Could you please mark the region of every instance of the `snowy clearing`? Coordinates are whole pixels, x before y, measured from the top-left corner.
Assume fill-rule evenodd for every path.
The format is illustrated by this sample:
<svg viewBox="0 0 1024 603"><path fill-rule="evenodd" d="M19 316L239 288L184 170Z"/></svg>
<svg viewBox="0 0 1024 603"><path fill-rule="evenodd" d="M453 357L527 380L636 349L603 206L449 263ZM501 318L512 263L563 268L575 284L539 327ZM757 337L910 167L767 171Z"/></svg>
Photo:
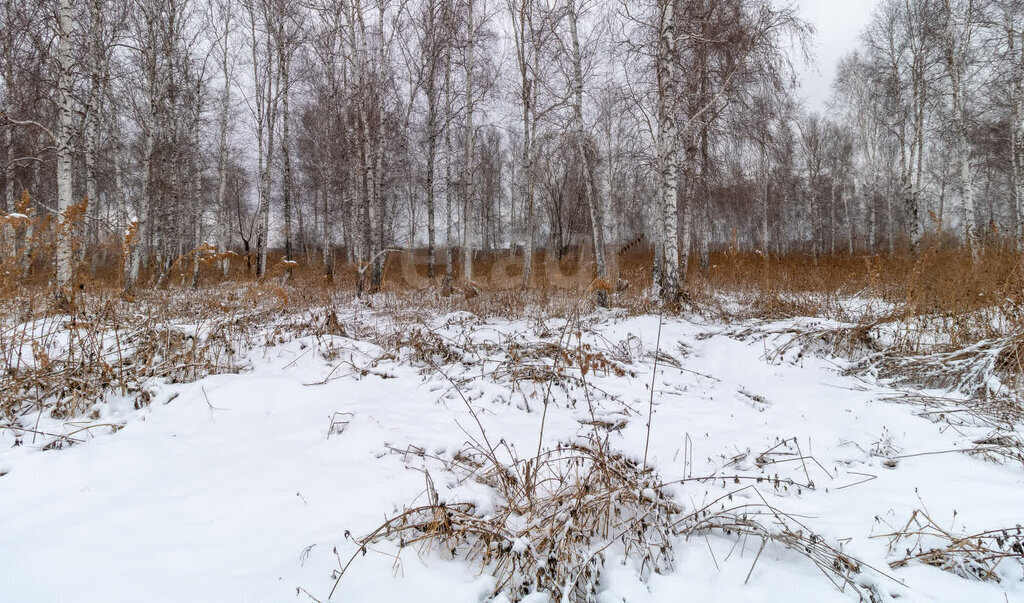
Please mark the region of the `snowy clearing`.
<svg viewBox="0 0 1024 603"><path fill-rule="evenodd" d="M138 410L129 396L98 404L93 418L70 423L34 416L26 418L33 431L0 430L0 601L245 601L328 600L355 601L475 602L491 598L498 579L460 551L455 557L428 541L400 548L399 536L372 542L361 556L357 539L432 496L447 504L467 503L470 517L493 518L504 501L494 487L452 469L486 441L496 458L511 464L566 444L599 441L642 471L644 454L663 488L638 494L642 502L665 494L678 509L672 547L647 565L616 542L595 541L605 562L595 583L597 601L858 601L1024 601L1024 569L1011 547L1020 547L1024 465L1013 457L1022 426L955 409L957 398L948 392L913 390L860 373L847 374L850 362L817 354L795 335L834 326L820 319L725 324L687 318L634 317L604 311L569 323L561 319L518 321L480 318L467 313L399 318L352 305L341 314L339 335L294 336L278 328L269 342L238 360L243 372L210 376L189 384L152 383L152 403ZM832 571L780 540L701 525L701 517L733 510L776 532L827 544ZM1004 561L986 567L942 539L1007 529L990 544L1008 551ZM535 554L526 537L503 544L518 556ZM649 445L647 423L652 382L654 393ZM356 559L340 579L338 572L355 552ZM533 593L526 600L547 601L547 594Z"/></svg>

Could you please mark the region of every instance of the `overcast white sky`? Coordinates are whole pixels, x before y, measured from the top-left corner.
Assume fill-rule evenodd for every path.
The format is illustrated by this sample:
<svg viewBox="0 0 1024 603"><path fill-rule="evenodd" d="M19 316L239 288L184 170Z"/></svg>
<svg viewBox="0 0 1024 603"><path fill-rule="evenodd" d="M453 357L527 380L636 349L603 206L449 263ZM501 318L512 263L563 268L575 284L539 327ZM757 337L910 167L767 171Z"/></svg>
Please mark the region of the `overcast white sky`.
<svg viewBox="0 0 1024 603"><path fill-rule="evenodd" d="M858 47L858 37L870 19L872 9L880 0L796 0L803 16L817 27L813 50L816 56L816 64L809 65L803 70L801 94L806 98L811 109L822 110L830 95L832 82L838 62L841 57Z"/></svg>

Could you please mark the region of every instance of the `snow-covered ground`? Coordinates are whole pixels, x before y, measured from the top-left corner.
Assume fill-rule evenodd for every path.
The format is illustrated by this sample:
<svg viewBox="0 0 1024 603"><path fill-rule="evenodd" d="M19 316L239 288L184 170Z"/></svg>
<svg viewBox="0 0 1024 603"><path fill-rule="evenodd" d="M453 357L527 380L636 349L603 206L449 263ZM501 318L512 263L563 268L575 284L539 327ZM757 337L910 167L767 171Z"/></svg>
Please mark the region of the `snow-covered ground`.
<svg viewBox="0 0 1024 603"><path fill-rule="evenodd" d="M889 601L1024 601L1024 572L1013 559L999 566L999 581L974 581L920 563L889 569L913 543L890 544L889 535L920 510L954 534L971 534L1024 524L1024 467L961 452L992 433L989 426L922 413L921 406L892 400L908 391L844 372L845 362L784 345L796 331L822 327L812 319L726 325L694 319L597 314L567 327L564 320L507 321L460 314L401 320L354 307L340 316L349 336L278 336L273 345L250 351L247 370L176 385L156 382L152 405L136 411L130 400L111 399L88 424L122 425L77 431L78 444L42 451L53 437L0 429L0 601L267 601L327 599L342 563L358 548L354 541L406 506L424 503L424 470L429 471L443 500L475 502L484 513L494 497L485 486L444 474L442 464L480 434L468 402L492 442L503 441L526 458L540 446L549 447L592 431L596 416L613 448L641 461L644 453L650 388L654 389L648 460L666 482L686 480L670 488L685 513L735 490L735 499L771 503L862 564L859 579ZM723 532L676 541L673 570L641 580L636 566L609 557L600 587L599 601L857 601L851 589L842 592L808 559L775 543L761 545ZM371 547L340 580L332 601L477 602L488 598L495 581L468 561L443 559L438 552L385 542ZM547 361L524 351L563 336L576 347L579 338L612 364L587 371L588 391L567 382L551 387L552 402L544 414L543 395L550 384L527 381L509 358L523 356L522 365ZM85 426L41 419L39 431L69 433ZM432 343L426 352L408 347L415 341Z"/></svg>

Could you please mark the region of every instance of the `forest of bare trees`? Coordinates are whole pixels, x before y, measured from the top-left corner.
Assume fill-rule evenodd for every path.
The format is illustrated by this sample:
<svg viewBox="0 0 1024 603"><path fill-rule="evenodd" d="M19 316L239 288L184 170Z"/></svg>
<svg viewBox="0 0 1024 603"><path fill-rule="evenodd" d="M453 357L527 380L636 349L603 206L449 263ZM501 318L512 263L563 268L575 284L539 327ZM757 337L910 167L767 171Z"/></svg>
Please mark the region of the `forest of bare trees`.
<svg viewBox="0 0 1024 603"><path fill-rule="evenodd" d="M264 277L274 261L286 275L300 263L331 278L339 264L355 269L360 292L379 289L389 256L414 251L440 286L473 279L473 259L503 253L521 267L516 277L529 286L537 254L583 253L594 279L613 279L616 250L636 242L652 251L655 292L669 302L681 296L689 270L708 270L712 251L729 249L775 255L920 253L923 241L962 246L976 256L988 246L1015 247L1024 240L1024 2L1017 0L883 0L855 52L842 59L827 109L811 111L799 97L796 74L812 52L814 29L788 3L770 0L305 0L30 0L4 3L0 16L1 244L7 278L47 280L66 297L80 275L113 266L126 292L164 282L172 270L190 272L196 285L202 265Z"/></svg>
<svg viewBox="0 0 1024 603"><path fill-rule="evenodd" d="M332 601L442 603L560 603L1024 601L1024 534L1020 505L1024 464L1024 0L3 0L0 4L0 601Z"/></svg>

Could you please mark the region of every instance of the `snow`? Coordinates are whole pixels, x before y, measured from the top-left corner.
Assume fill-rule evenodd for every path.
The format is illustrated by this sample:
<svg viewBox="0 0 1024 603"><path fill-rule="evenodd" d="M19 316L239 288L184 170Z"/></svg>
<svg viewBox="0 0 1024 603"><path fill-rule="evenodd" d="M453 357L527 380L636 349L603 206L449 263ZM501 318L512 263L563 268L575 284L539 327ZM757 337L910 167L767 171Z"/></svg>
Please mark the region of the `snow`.
<svg viewBox="0 0 1024 603"><path fill-rule="evenodd" d="M212 376L190 384L154 383L153 404L137 411L126 398L99 405L93 425L124 425L119 431L99 426L76 434L87 441L58 450L42 450L46 437L0 431L0 599L7 601L275 601L295 599L299 589L325 601L340 564L358 549L352 538L367 534L404 506L424 503L424 470L429 472L443 500L474 502L483 514L495 505L493 493L479 483L453 480L433 458L451 458L477 432L470 405L493 441L503 440L524 455L537 448L543 409L540 398L498 373L512 343L557 341L566 321L483 319L465 313L400 319L354 306L338 313L350 336L283 337L272 347L254 349L239 363L247 372ZM672 485L677 502L690 512L734 489L730 475L777 477L803 486L776 487L764 482L736 493L737 499L763 497L870 567L861 577L898 601L1024 601L1024 578L1019 565L1003 564L999 583L970 581L919 563L890 571L887 534L920 509L959 534L1008 527L1023 523L1024 468L954 452L989 434L988 427L927 420L911 405L887 400L907 392L867 377L844 374L849 363L785 345L795 332L834 324L814 319L724 324L693 318L630 317L608 311L583 319L582 341L621 360L624 376L592 370L596 418L626 425L608 432L612 447L640 460L644 453L650 384L655 386L649 461L667 482L714 474L719 478ZM599 601L794 601L851 601L801 555L774 544L740 542L724 533L677 542L674 571L641 581L639 567L608 560ZM333 601L477 602L489 596L495 580L467 562L442 559L434 552L384 543L359 556L340 582ZM579 389L568 389L547 408L542 445L549 446L589 432L592 417ZM410 359L379 346L380 334L409 335L415 328L464 345L456 358ZM82 428L42 417L39 430L65 433ZM662 355L652 375L659 323ZM524 552L530 543L517 539L513 550ZM460 382L464 401L451 383ZM548 600L538 592L529 601Z"/></svg>

